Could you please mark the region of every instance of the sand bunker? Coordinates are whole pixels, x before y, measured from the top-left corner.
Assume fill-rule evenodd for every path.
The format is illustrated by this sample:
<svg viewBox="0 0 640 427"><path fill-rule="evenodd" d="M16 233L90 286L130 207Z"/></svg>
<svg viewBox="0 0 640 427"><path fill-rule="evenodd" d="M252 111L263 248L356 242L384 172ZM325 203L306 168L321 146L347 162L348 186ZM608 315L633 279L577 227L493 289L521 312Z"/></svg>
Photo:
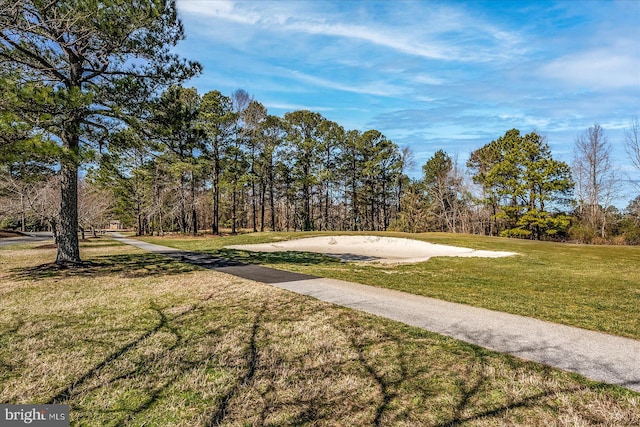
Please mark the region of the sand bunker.
<svg viewBox="0 0 640 427"><path fill-rule="evenodd" d="M231 249L264 252L300 251L319 253L339 258L345 261L374 262L393 264L422 262L437 256L460 257L487 257L491 258L511 256L517 254L512 252L503 252L480 250L436 244L410 239L374 236L322 236L262 244L241 245L227 246Z"/></svg>

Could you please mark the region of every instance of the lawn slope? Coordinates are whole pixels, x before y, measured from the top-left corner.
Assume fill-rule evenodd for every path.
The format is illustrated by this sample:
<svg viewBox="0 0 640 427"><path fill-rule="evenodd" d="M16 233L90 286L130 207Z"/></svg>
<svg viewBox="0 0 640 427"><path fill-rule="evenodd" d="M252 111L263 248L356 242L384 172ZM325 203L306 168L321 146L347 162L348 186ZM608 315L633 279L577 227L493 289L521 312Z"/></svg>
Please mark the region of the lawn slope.
<svg viewBox="0 0 640 427"><path fill-rule="evenodd" d="M342 308L265 285L197 268L104 239L83 244L82 255L95 265L71 271L38 267L55 259L55 249L0 249L0 401L4 403L69 403L73 425L388 425L435 426L468 423L475 425L638 425L640 421L640 395L629 390L592 383L578 376L520 360L394 322Z"/></svg>
<svg viewBox="0 0 640 427"><path fill-rule="evenodd" d="M146 240L182 249L197 250L248 262L266 265L282 269L394 289L412 293L540 319L632 338L640 339L640 247L622 246L593 246L439 233L410 234L400 233L372 233L380 235L411 238L437 243L486 250L517 252L518 256L492 259L440 257L419 264L391 266L386 265L343 263L331 258L317 254L291 252L275 253L256 253L223 249L226 245L264 242L317 235L321 233L258 233L222 238L155 238Z"/></svg>

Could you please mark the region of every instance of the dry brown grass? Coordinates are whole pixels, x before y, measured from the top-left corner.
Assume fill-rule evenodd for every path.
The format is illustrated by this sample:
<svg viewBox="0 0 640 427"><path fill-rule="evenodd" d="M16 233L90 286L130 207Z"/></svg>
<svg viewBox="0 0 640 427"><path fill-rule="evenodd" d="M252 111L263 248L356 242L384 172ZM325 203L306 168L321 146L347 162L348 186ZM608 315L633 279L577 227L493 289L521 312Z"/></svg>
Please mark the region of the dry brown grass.
<svg viewBox="0 0 640 427"><path fill-rule="evenodd" d="M401 426L488 425L559 426L591 425L640 426L640 395L623 389L590 383L575 375L529 363L394 322L342 308L261 284L196 268L131 248L102 242L85 246L82 255L96 264L90 268L52 271L32 268L55 258L53 250L0 250L0 403L68 403L73 423L79 425L344 425L388 425Z"/></svg>

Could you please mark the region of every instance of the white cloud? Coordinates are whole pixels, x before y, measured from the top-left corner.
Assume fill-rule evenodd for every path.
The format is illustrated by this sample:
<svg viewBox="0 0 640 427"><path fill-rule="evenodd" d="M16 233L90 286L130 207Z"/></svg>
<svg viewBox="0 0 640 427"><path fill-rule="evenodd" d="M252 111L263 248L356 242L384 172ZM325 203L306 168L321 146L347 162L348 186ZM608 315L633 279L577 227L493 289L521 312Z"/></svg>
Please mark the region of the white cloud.
<svg viewBox="0 0 640 427"><path fill-rule="evenodd" d="M574 87L600 89L632 87L640 88L640 56L637 47L630 46L630 49L614 48L601 48L564 56L553 61L542 68L543 76L560 80Z"/></svg>
<svg viewBox="0 0 640 427"><path fill-rule="evenodd" d="M365 84L354 84L344 83L337 80L330 80L305 74L299 71L287 70L290 76L300 81L317 86L339 91L368 95L383 96L393 96L401 94L406 91L406 89L390 84L384 81L368 82Z"/></svg>
<svg viewBox="0 0 640 427"><path fill-rule="evenodd" d="M330 107L311 106L302 104L289 103L271 102L267 101L263 104L269 109L276 109L290 111L302 110L319 111L317 112L326 111L332 111L335 109Z"/></svg>
<svg viewBox="0 0 640 427"><path fill-rule="evenodd" d="M366 26L354 25L321 23L311 24L303 22L302 23L291 25L288 28L292 30L314 34L331 36L344 37L363 40L373 44L390 48L396 51L425 58L434 59L453 59L461 57L456 49L446 46L440 46L436 43L424 44L419 42L407 34L388 29L380 28L371 28Z"/></svg>
<svg viewBox="0 0 640 427"><path fill-rule="evenodd" d="M446 83L447 81L444 79L432 76L433 75L423 74L413 75L412 80L414 83L430 85L441 85Z"/></svg>
<svg viewBox="0 0 640 427"><path fill-rule="evenodd" d="M291 32L364 41L373 45L384 47L394 51L426 59L467 62L483 62L502 58L520 43L520 38L517 34L508 32L482 21L463 10L432 4L426 10L419 2L417 11L410 10L416 3L392 3L398 11L395 19L387 16L384 22L369 16L360 20L351 13L342 15L325 10L314 9L314 4L309 2L237 2L226 0L178 0L178 6L181 12L196 17L206 17L259 27L263 31L276 32ZM474 47L464 43L474 40L478 42Z"/></svg>
<svg viewBox="0 0 640 427"><path fill-rule="evenodd" d="M177 3L178 8L181 13L201 17L205 16L218 18L235 22L247 24L256 24L260 19L260 15L247 11L243 13L237 13L235 6L236 1L226 0L179 0Z"/></svg>

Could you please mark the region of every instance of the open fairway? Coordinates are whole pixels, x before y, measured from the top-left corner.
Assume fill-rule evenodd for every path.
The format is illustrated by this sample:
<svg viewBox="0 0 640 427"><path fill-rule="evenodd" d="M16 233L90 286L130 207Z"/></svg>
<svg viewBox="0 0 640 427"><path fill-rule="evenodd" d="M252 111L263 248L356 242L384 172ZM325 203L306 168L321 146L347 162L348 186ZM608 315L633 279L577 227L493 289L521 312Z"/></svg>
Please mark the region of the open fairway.
<svg viewBox="0 0 640 427"><path fill-rule="evenodd" d="M317 254L293 252L259 253L222 249L226 245L256 243L319 235L323 233L264 233L221 238L148 238L142 239L182 249L203 251L225 257L282 269L394 289L407 292L550 321L632 338L640 339L640 247L622 246L591 246L441 233L410 234L402 233L365 233L417 239L435 243L485 250L517 252L517 256L491 259L473 258L436 257L422 263L395 266L358 263L342 263L333 258Z"/></svg>
<svg viewBox="0 0 640 427"><path fill-rule="evenodd" d="M72 422L79 425L304 425L453 425L468 422L473 425L636 425L640 423L640 396L628 390L589 382L578 376L520 360L394 322L342 308L265 285L198 268L102 238L83 243L83 257L94 262L92 267L70 270L43 269L36 267L55 258L55 249L22 247L0 249L0 401L4 403L70 403ZM310 269L334 265L319 258ZM214 239L197 239L190 242L204 244Z"/></svg>

